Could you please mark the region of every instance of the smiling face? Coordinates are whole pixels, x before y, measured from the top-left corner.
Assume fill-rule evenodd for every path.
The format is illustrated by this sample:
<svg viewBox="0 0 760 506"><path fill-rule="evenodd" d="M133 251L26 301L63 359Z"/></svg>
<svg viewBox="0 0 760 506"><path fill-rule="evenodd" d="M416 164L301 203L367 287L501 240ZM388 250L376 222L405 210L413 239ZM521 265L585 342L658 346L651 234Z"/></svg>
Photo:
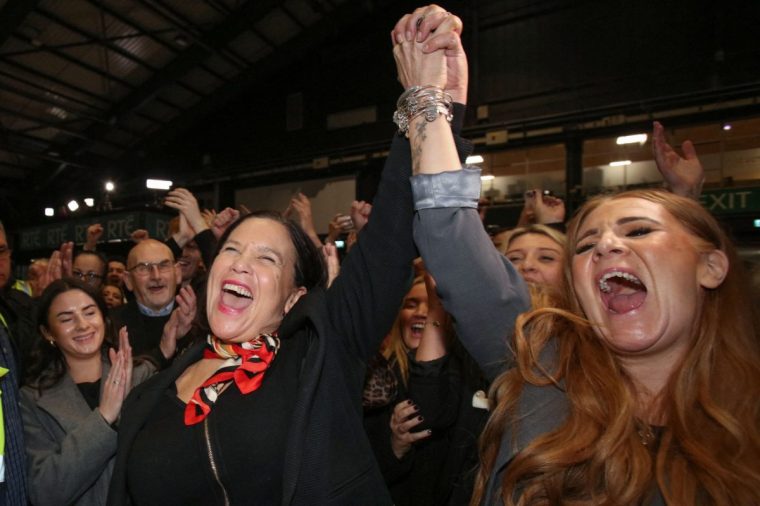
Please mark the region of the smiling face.
<svg viewBox="0 0 760 506"><path fill-rule="evenodd" d="M263 333L271 333L277 330L284 316L306 290L302 287L296 287L294 282L296 251L288 232L283 225L273 220L264 218L248 218L233 230L221 248L209 272L206 304L209 326L216 337L228 342L247 342Z"/></svg>
<svg viewBox="0 0 760 506"><path fill-rule="evenodd" d="M525 233L514 238L510 242L505 255L519 271L522 276L527 282L555 286L560 286L562 277L563 255L562 247L549 237L545 235L536 233Z"/></svg>
<svg viewBox="0 0 760 506"><path fill-rule="evenodd" d="M713 275L710 249L693 235L660 204L640 198L619 198L605 201L587 215L578 228L571 263L573 286L582 309L594 326L595 333L604 340L616 354L629 356L657 354L676 362L691 344L694 322L698 321L704 288L713 288L722 281Z"/></svg>
<svg viewBox="0 0 760 506"><path fill-rule="evenodd" d="M201 254L198 246L195 241L191 241L182 248L182 255L178 262L182 275L182 282L189 282L195 277L199 269L201 262Z"/></svg>
<svg viewBox="0 0 760 506"><path fill-rule="evenodd" d="M177 286L181 278L179 267L175 264L172 252L165 244L155 240L149 239L142 241L131 250L128 257L128 263L129 275L125 277L126 286L134 293L137 302L154 311L159 311L168 305L175 297ZM139 268L140 263L145 265L147 269Z"/></svg>
<svg viewBox="0 0 760 506"><path fill-rule="evenodd" d="M414 350L418 348L423 332L428 310L427 304L428 298L426 288L424 282L419 282L414 284L404 299L402 308L399 313L398 324L401 337L407 349Z"/></svg>
<svg viewBox="0 0 760 506"><path fill-rule="evenodd" d="M123 295L119 286L107 284L109 285L104 285L101 289L101 294L108 308L118 307L123 304Z"/></svg>
<svg viewBox="0 0 760 506"><path fill-rule="evenodd" d="M107 265L107 283L114 285L123 286L124 280L124 276L126 269L126 265L120 261L116 260L110 260Z"/></svg>
<svg viewBox="0 0 760 506"><path fill-rule="evenodd" d="M44 337L49 340L53 340L62 353L69 366L73 361L80 361L90 359L100 360L100 352L105 334L105 325L103 315L95 301L86 293L79 289L71 289L56 296L49 308L47 316L47 328L41 328Z"/></svg>

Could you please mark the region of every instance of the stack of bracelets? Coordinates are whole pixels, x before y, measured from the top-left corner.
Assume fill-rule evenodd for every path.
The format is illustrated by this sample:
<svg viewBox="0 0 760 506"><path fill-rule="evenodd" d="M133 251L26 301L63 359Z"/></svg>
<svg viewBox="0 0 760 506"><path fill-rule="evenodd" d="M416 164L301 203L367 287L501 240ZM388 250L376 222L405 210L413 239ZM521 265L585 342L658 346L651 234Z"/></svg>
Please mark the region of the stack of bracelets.
<svg viewBox="0 0 760 506"><path fill-rule="evenodd" d="M397 110L393 116L393 121L398 127L400 133L407 134L411 123L416 117L423 115L427 122L432 122L442 113L448 122L452 122L452 99L450 95L437 86L428 85L426 86L413 86L406 90L399 98L397 104Z"/></svg>

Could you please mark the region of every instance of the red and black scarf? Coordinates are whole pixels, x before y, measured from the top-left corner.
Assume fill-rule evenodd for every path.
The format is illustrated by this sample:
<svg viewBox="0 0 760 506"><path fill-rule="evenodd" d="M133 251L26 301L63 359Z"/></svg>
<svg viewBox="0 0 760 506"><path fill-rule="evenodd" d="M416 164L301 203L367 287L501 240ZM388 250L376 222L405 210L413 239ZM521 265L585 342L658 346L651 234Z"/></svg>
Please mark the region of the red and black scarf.
<svg viewBox="0 0 760 506"><path fill-rule="evenodd" d="M195 391L186 407L184 420L187 427L201 422L207 417L219 394L223 387L233 381L237 386L241 393L247 394L256 390L260 387L266 371L276 356L280 346L280 342L276 334L272 335L263 334L252 340L241 344L233 343L224 343L214 336L209 334L207 341L207 346L204 350L203 357L208 359L219 358L225 360L220 368L199 387Z"/></svg>

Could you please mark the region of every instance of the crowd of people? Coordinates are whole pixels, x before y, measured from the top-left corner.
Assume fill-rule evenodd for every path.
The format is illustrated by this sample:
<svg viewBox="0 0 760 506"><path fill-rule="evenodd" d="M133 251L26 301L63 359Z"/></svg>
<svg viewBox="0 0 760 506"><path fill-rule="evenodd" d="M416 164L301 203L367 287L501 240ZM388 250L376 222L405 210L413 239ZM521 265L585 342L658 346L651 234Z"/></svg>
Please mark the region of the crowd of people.
<svg viewBox="0 0 760 506"><path fill-rule="evenodd" d="M229 504L337 505L760 504L760 326L745 272L727 235L697 200L705 175L692 144L683 144L683 157L667 143L662 125L653 123L653 153L668 189L636 190L590 198L567 222L563 200L537 189L527 193L519 223L489 238L479 216L480 173L463 164L472 146L460 136L467 99L468 65L461 43L462 20L432 4L403 16L392 30L393 54L403 90L394 119L398 125L373 203L355 201L329 223L327 237L317 235L308 197L297 193L285 211L201 210L193 193L181 187L168 192L164 204L178 212L168 238L152 238L139 229L126 256L105 257L98 249L103 227L92 223L82 248L66 242L48 258L29 264L27 281L13 278L6 230L0 225L0 377L3 429L0 433L0 504L26 505ZM341 259L334 242L346 234L349 252Z"/></svg>

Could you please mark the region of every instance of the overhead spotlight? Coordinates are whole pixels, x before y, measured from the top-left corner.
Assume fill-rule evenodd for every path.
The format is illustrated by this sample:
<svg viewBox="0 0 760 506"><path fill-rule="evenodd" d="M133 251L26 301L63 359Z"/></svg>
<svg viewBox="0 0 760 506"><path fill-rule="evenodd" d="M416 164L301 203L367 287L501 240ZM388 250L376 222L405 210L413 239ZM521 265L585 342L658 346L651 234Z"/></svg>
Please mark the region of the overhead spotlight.
<svg viewBox="0 0 760 506"><path fill-rule="evenodd" d="M617 137L616 144L620 145L629 144L639 143L640 145L645 143L648 137L645 133L643 134L639 134L624 136Z"/></svg>
<svg viewBox="0 0 760 506"><path fill-rule="evenodd" d="M44 211L45 215L45 216L50 217L54 216L54 208L48 207L46 207Z"/></svg>
<svg viewBox="0 0 760 506"><path fill-rule="evenodd" d="M471 155L466 158L466 164L477 164L482 163L484 162L484 158L480 155Z"/></svg>
<svg viewBox="0 0 760 506"><path fill-rule="evenodd" d="M74 212L78 210L79 209L79 205L77 201L75 200L71 200L67 205L68 209L72 212Z"/></svg>
<svg viewBox="0 0 760 506"><path fill-rule="evenodd" d="M148 189L163 190L169 190L173 184L173 182L169 180L147 179L146 182L146 186Z"/></svg>
<svg viewBox="0 0 760 506"><path fill-rule="evenodd" d="M722 128L724 131L728 131L732 129L732 125L728 123L724 123L722 126Z"/></svg>
<svg viewBox="0 0 760 506"><path fill-rule="evenodd" d="M623 160L619 161L615 161L610 163L609 165L610 167L627 166L632 164L631 160Z"/></svg>
<svg viewBox="0 0 760 506"><path fill-rule="evenodd" d="M113 182L109 181L105 183L105 190L108 192L113 192L115 188L115 186Z"/></svg>
<svg viewBox="0 0 760 506"><path fill-rule="evenodd" d="M756 228L760 228L760 219L755 219L754 222L754 227Z"/></svg>
<svg viewBox="0 0 760 506"><path fill-rule="evenodd" d="M84 202L87 207L93 207L94 205L94 198L83 198Z"/></svg>

